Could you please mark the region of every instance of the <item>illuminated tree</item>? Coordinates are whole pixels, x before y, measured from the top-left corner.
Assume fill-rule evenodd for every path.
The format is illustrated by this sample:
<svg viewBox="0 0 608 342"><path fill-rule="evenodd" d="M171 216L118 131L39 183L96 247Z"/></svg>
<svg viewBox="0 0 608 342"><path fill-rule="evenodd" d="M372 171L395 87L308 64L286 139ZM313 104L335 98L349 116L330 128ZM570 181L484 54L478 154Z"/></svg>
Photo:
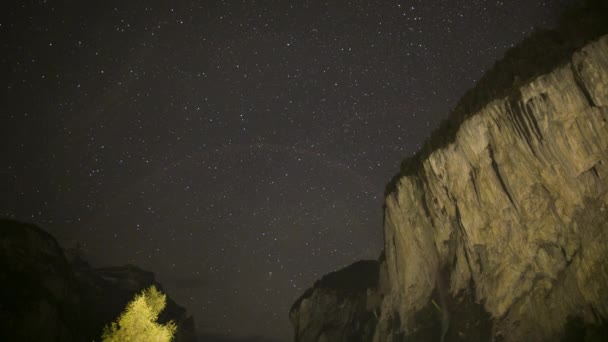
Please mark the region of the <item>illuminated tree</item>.
<svg viewBox="0 0 608 342"><path fill-rule="evenodd" d="M102 338L102 342L167 342L171 341L176 330L175 322L171 321L163 325L156 322L159 315L166 305L166 295L157 290L155 286L151 286L135 296L135 297L127 306L125 310L119 317L116 322L112 322L111 325L104 327Z"/></svg>

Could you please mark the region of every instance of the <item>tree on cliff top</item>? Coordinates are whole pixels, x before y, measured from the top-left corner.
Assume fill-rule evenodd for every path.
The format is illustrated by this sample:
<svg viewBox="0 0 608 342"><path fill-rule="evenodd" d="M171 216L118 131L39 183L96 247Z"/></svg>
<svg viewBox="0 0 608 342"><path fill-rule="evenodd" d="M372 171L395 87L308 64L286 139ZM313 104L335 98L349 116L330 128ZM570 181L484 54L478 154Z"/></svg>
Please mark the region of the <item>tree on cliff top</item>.
<svg viewBox="0 0 608 342"><path fill-rule="evenodd" d="M133 342L167 342L171 341L176 330L175 322L171 321L164 325L156 322L160 313L164 308L166 304L166 295L157 290L155 286L151 286L135 296L135 297L127 306L125 310L116 321L105 327L102 336L102 342L122 342L126 341Z"/></svg>

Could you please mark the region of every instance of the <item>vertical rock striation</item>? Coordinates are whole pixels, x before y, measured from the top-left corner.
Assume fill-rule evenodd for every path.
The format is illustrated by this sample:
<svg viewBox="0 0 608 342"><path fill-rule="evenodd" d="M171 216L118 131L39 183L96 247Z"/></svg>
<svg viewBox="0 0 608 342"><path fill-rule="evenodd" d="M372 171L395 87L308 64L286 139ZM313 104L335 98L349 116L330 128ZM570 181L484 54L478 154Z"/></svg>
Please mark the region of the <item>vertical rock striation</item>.
<svg viewBox="0 0 608 342"><path fill-rule="evenodd" d="M414 173L398 180L395 190L387 196L385 206L385 249L389 283L375 337L376 342L414 334L418 331L417 313L423 312L443 290L454 303L436 309L449 315L464 297L482 306L494 321L490 336L501 337L506 341L530 341L555 339L563 336L568 320L577 319L590 326L603 324L608 317L608 113L608 35L575 52L570 62L518 89L514 95L490 103L460 126L454 142L432 153L418 165ZM448 329L454 337L462 327L451 325Z"/></svg>
<svg viewBox="0 0 608 342"><path fill-rule="evenodd" d="M378 283L372 290L342 301L328 300L326 290L313 288L293 308L290 315L295 326L297 341L322 341L322 333L306 334L330 326L343 331L370 298L376 298L372 334L366 334L362 341L547 341L604 340L608 331L608 35L588 44L573 55L568 62L514 90L507 97L492 101L461 124L453 142L435 150L414 165L412 171L396 180L394 188L386 197L384 215L385 257L380 260ZM340 294L334 291L328 296L338 298Z"/></svg>

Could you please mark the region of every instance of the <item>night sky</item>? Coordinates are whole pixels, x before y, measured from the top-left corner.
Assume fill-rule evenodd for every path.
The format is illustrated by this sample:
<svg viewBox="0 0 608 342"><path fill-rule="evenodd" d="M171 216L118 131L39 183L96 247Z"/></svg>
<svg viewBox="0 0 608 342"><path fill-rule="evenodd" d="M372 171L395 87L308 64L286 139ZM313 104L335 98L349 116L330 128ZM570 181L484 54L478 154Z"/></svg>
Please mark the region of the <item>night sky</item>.
<svg viewBox="0 0 608 342"><path fill-rule="evenodd" d="M1 91L0 138L0 215L34 223L51 232L65 248L80 245L86 257L96 266L134 264L155 273L167 292L194 315L199 333L237 337L257 335L287 341L293 336L287 313L293 301L320 276L363 258L378 258L382 248L382 207L384 186L398 170L400 161L415 152L461 96L509 48L537 27L551 27L568 0L333 1L132 1L29 1L3 1L0 13L0 61Z"/></svg>

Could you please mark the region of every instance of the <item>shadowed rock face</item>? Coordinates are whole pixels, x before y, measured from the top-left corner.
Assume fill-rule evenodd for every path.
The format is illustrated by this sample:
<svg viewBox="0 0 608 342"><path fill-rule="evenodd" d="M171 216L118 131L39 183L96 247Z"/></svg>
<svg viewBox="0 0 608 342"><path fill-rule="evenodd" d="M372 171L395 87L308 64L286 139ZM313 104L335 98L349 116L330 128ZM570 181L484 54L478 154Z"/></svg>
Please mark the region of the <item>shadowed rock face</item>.
<svg viewBox="0 0 608 342"><path fill-rule="evenodd" d="M377 292L379 276L379 262L371 260L372 261L360 261L336 272L326 275L294 303L290 312L290 319L296 330L295 341L369 341L372 337L377 320L379 299Z"/></svg>
<svg viewBox="0 0 608 342"><path fill-rule="evenodd" d="M73 330L73 322L79 322L80 313L79 298L75 295L77 286L74 277L62 251L53 237L35 226L9 221L0 221L0 341L65 341L80 340L84 337Z"/></svg>
<svg viewBox="0 0 608 342"><path fill-rule="evenodd" d="M414 170L396 181L394 190L386 196L384 217L385 259L381 261L378 286L346 299L335 291L312 289L291 313L298 341L320 341L322 335L308 333L329 325L352 324L369 298L380 298L372 320L363 319L374 332L362 334L364 341L571 341L575 340L602 341L608 334L608 122L608 36L604 36L574 53L570 61L518 88L511 96L493 101L468 118L459 128L454 141L434 151L418 163Z"/></svg>
<svg viewBox="0 0 608 342"><path fill-rule="evenodd" d="M133 266L118 267L99 269L91 268L87 263L72 255L69 262L54 238L49 234L33 225L6 220L0 220L0 333L0 341L88 341L99 340L103 326L116 319L136 293L151 285L163 289L155 280L153 274ZM186 316L186 311L175 303L171 298L167 297L167 305L158 321L165 322L173 319L179 327L174 341L193 341L195 337L193 318Z"/></svg>

